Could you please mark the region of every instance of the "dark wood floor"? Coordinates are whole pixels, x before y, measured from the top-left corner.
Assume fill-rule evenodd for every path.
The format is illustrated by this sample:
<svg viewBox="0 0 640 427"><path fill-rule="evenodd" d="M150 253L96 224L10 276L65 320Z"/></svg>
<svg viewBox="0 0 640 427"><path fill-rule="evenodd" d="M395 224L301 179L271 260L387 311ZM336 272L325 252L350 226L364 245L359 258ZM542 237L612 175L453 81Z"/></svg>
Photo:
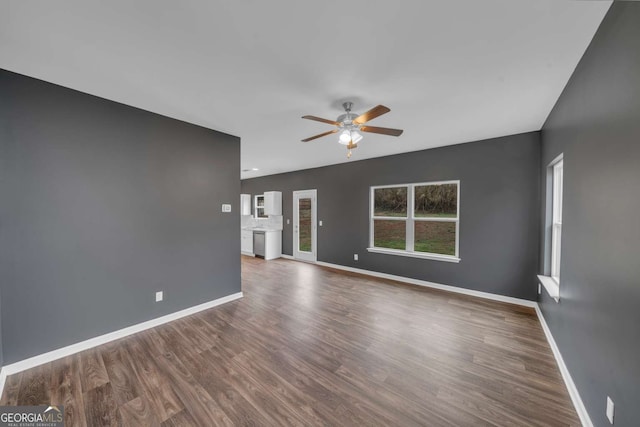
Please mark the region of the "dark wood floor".
<svg viewBox="0 0 640 427"><path fill-rule="evenodd" d="M534 425L541 426L580 425L536 315L531 309L335 271L309 264L283 260L265 261L243 256L243 299L8 377L1 405L65 404L67 426L140 425L186 426L201 425L370 425L401 426Z"/></svg>

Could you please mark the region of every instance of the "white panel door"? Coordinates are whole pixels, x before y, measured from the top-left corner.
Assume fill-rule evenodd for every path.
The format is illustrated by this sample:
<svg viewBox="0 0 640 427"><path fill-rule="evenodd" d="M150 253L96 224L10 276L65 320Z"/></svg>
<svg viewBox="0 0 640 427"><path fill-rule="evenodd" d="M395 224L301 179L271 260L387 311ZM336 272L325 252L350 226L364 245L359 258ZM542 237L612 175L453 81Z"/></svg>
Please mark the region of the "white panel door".
<svg viewBox="0 0 640 427"><path fill-rule="evenodd" d="M293 191L293 198L294 225L293 236L293 255L295 259L314 262L317 260L317 194L316 190L305 190L303 191Z"/></svg>

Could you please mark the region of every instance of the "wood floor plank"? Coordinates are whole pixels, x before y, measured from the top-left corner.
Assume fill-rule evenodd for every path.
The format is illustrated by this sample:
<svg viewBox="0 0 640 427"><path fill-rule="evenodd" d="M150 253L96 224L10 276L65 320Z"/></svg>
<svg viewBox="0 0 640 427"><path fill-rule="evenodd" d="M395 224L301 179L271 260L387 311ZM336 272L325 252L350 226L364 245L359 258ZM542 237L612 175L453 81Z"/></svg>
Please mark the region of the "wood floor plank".
<svg viewBox="0 0 640 427"><path fill-rule="evenodd" d="M174 415L170 418L161 423L161 427L190 427L197 426L197 423L185 409L177 414Z"/></svg>
<svg viewBox="0 0 640 427"><path fill-rule="evenodd" d="M52 362L51 367L51 374L50 405L64 405L64 421L66 426L86 426L86 417L81 383L80 366L80 356L77 354Z"/></svg>
<svg viewBox="0 0 640 427"><path fill-rule="evenodd" d="M180 399L183 405L188 411L192 418L202 425L220 425L231 426L233 423L206 391L194 378L174 354L166 353L156 359L164 374L168 376L173 387Z"/></svg>
<svg viewBox="0 0 640 427"><path fill-rule="evenodd" d="M259 417L263 419L269 420L267 424L272 425L304 425L303 421L299 415L292 411L290 407L286 406L279 400L271 396L270 390L266 390L265 387L238 367L233 359L235 356L224 355L224 352L211 352L207 351L202 354L210 364L224 367L223 374L233 386L240 396L254 408L259 413Z"/></svg>
<svg viewBox="0 0 640 427"><path fill-rule="evenodd" d="M167 344L158 333L157 328L148 330L135 336L140 344L142 345L148 354L155 358L167 353L172 353L172 349Z"/></svg>
<svg viewBox="0 0 640 427"><path fill-rule="evenodd" d="M111 384L108 383L94 388L83 394L84 403L87 425L92 426L111 426L109 427L123 426L123 422L113 392Z"/></svg>
<svg viewBox="0 0 640 427"><path fill-rule="evenodd" d="M119 406L119 411L124 425L127 426L134 427L146 425L151 426L156 426L161 423L145 395L133 399L123 405Z"/></svg>
<svg viewBox="0 0 640 427"><path fill-rule="evenodd" d="M182 348L177 350L180 360L199 384L203 387L232 421L236 425L262 425L273 424L273 420L266 418L260 414L252 404L244 398L235 385L230 382L230 378L227 372L219 370L219 366L227 363L231 360L227 359L222 364L208 358L209 350L201 353L187 349ZM228 351L221 352L228 355Z"/></svg>
<svg viewBox="0 0 640 427"><path fill-rule="evenodd" d="M172 326L179 332L195 351L201 352L209 349L212 345L212 337L207 335L207 331L202 329L197 317L194 318L182 319L172 323Z"/></svg>
<svg viewBox="0 0 640 427"><path fill-rule="evenodd" d="M91 349L81 353L80 362L81 371L80 376L82 391L86 392L109 382L108 376L101 354L95 349Z"/></svg>
<svg viewBox="0 0 640 427"><path fill-rule="evenodd" d="M320 425L324 422L322 416L316 409L316 402L310 399L269 368L265 368L256 362L257 358L253 357L246 351L241 354L234 356L233 362L239 371L246 377L250 378L266 392L271 394L284 406L288 408L295 418L303 424L316 425Z"/></svg>
<svg viewBox="0 0 640 427"><path fill-rule="evenodd" d="M135 375L129 361L130 360L126 348L121 341L102 346L100 353L104 362L114 397L118 405L123 405L141 395L140 384L135 379Z"/></svg>
<svg viewBox="0 0 640 427"><path fill-rule="evenodd" d="M19 391L17 400L19 405L32 406L48 404L50 401L50 383L51 375L50 364L44 364L46 365L41 365L24 372Z"/></svg>
<svg viewBox="0 0 640 427"><path fill-rule="evenodd" d="M17 404L23 376L22 372L16 374L8 376L6 380L0 405L7 406L16 406Z"/></svg>
<svg viewBox="0 0 640 427"><path fill-rule="evenodd" d="M129 340L124 344L132 358L131 365L137 379L141 384L144 396L150 403L155 414L160 422L167 420L183 410L182 404L167 380L167 378L160 374L160 370L155 361L154 355L150 354L139 339Z"/></svg>
<svg viewBox="0 0 640 427"><path fill-rule="evenodd" d="M169 426L254 425L289 425L448 426L453 425L576 426L580 423L538 319L530 308L420 287L281 259L269 261L242 256L243 298L81 353L7 377L1 403L14 405L56 403L65 405L68 425L156 425Z"/></svg>

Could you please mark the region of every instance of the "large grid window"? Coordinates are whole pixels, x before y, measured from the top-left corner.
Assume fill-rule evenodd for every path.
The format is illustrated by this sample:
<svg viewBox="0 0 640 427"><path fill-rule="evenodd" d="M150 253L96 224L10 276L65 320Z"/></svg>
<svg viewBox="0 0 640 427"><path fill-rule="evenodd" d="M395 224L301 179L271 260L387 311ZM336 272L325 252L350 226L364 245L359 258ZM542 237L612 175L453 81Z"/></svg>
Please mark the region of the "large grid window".
<svg viewBox="0 0 640 427"><path fill-rule="evenodd" d="M551 276L559 285L560 277L561 253L562 219L563 184L563 161L562 158L552 165L553 192L552 197L552 224L551 269Z"/></svg>
<svg viewBox="0 0 640 427"><path fill-rule="evenodd" d="M432 182L371 187L370 202L370 252L375 252L459 262L459 181Z"/></svg>

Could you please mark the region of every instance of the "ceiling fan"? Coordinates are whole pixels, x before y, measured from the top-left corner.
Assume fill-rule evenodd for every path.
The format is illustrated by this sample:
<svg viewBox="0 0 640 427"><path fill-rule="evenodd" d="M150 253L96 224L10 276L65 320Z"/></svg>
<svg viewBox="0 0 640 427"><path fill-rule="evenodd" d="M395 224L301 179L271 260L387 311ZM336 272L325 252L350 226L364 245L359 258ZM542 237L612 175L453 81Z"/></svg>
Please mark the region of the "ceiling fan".
<svg viewBox="0 0 640 427"><path fill-rule="evenodd" d="M319 134L302 140L302 142L306 142L332 134L339 133L339 143L345 145L348 151L347 156L349 159L352 154L352 149L356 148L358 143L363 137L360 132L366 132L394 136L400 136L404 130L370 126L366 125L367 122L389 112L389 108L383 105L379 105L360 115L351 112L353 102L343 102L345 113L339 116L335 121L309 115L302 116L302 118L321 122L336 126L336 129Z"/></svg>

